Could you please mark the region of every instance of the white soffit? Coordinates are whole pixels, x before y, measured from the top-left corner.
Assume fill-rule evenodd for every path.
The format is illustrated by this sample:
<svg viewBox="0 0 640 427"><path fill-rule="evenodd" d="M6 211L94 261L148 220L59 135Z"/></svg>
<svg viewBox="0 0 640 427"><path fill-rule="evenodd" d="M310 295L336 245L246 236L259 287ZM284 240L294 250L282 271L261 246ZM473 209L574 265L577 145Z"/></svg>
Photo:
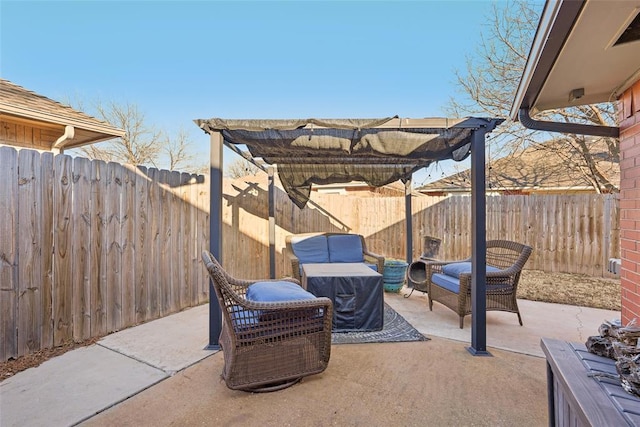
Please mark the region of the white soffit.
<svg viewBox="0 0 640 427"><path fill-rule="evenodd" d="M601 1L592 0L586 2L566 42L560 52L531 110L538 111L572 106L615 101L617 97L638 78L640 70L640 40L613 46L620 36L640 11L640 1L624 0ZM579 99L570 101L570 93L575 89L584 88L584 95Z"/></svg>

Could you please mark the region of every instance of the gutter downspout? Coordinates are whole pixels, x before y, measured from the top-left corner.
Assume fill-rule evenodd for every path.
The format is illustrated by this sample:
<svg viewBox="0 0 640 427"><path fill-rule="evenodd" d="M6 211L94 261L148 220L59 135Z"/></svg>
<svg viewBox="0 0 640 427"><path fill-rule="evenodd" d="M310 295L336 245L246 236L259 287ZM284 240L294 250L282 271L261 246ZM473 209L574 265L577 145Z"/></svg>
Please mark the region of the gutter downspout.
<svg viewBox="0 0 640 427"><path fill-rule="evenodd" d="M52 150L55 154L59 154L63 153L65 143L75 138L75 129L72 125L67 125L63 134L52 146Z"/></svg>
<svg viewBox="0 0 640 427"><path fill-rule="evenodd" d="M528 108L520 108L518 114L518 120L527 128L537 130L573 134L577 134L594 136L619 138L619 127L615 127L595 125L580 124L576 123L555 122L541 121L531 118Z"/></svg>

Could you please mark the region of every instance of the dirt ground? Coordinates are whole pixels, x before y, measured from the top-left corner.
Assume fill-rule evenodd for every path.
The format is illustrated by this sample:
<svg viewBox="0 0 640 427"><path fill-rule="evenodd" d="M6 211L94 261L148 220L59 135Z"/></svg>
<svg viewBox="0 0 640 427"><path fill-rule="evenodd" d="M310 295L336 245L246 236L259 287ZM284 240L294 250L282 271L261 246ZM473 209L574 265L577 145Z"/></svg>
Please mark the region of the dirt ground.
<svg viewBox="0 0 640 427"><path fill-rule="evenodd" d="M68 342L56 347L44 349L36 352L0 363L0 382L10 377L19 372L29 368L38 366L45 361L51 358L58 356L76 348L91 345L98 341L100 337L92 338L78 343L72 342Z"/></svg>
<svg viewBox="0 0 640 427"><path fill-rule="evenodd" d="M523 270L518 289L518 298L537 301L565 304L612 310L621 310L621 288L619 279L607 279L575 274L557 273L547 273L535 270Z"/></svg>
<svg viewBox="0 0 640 427"><path fill-rule="evenodd" d="M524 270L521 277L518 290L518 298L537 301L566 304L613 310L621 310L621 292L619 279L606 279L574 274L558 273L549 273L533 270ZM78 343L69 343L50 349L46 349L5 362L0 363L0 382L20 371L37 366L50 358L60 355L72 349L93 344L101 338L97 337Z"/></svg>

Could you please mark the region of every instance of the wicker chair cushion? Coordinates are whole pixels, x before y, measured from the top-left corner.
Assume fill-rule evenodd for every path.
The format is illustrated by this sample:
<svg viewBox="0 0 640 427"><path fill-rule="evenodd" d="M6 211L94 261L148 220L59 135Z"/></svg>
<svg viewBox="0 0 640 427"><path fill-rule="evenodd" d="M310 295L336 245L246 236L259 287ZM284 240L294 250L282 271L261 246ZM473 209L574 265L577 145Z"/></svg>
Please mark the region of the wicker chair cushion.
<svg viewBox="0 0 640 427"><path fill-rule="evenodd" d="M316 236L292 239L291 243L294 254L298 257L301 264L308 263L325 263L329 262L329 250L326 236L320 235L321 236Z"/></svg>
<svg viewBox="0 0 640 427"><path fill-rule="evenodd" d="M260 312L255 310L248 310L238 305L232 305L231 308L231 313L232 324L235 331L241 331L246 330L258 324Z"/></svg>
<svg viewBox="0 0 640 427"><path fill-rule="evenodd" d="M298 285L294 283L286 281L272 281L270 282L257 282L251 285L247 288L246 297L249 300L259 302L267 302L288 301L312 299L316 298L315 296Z"/></svg>
<svg viewBox="0 0 640 427"><path fill-rule="evenodd" d="M459 293L460 285L459 279L449 275L437 273L432 274L432 283L433 283L443 288L455 293ZM511 285L507 283L492 283L486 285L486 292L488 293L505 291L506 290L511 289ZM508 278L504 280L508 282Z"/></svg>
<svg viewBox="0 0 640 427"><path fill-rule="evenodd" d="M346 234L344 235L330 235L328 238L328 243L329 261L335 263L356 263L364 261L361 237L359 235L351 234Z"/></svg>
<svg viewBox="0 0 640 427"><path fill-rule="evenodd" d="M273 323L274 315L278 316L278 310L250 310L240 306L231 306L232 327L235 333L240 334L244 334L243 338L251 337L256 338L259 336L263 338L267 338L280 335L282 330L271 326L269 327L261 326L261 322L265 321ZM317 316L307 316L307 318L319 318L323 315L321 311Z"/></svg>
<svg viewBox="0 0 640 427"><path fill-rule="evenodd" d="M460 284L459 279L449 275L437 273L434 273L431 278L431 282L443 288L455 293L459 293Z"/></svg>
<svg viewBox="0 0 640 427"><path fill-rule="evenodd" d="M443 273L447 275L452 277L459 278L460 274L465 273L471 273L472 267L472 262L459 262L457 263L452 263L442 266ZM487 265L486 268L486 273L493 272L497 272L501 270L497 268Z"/></svg>

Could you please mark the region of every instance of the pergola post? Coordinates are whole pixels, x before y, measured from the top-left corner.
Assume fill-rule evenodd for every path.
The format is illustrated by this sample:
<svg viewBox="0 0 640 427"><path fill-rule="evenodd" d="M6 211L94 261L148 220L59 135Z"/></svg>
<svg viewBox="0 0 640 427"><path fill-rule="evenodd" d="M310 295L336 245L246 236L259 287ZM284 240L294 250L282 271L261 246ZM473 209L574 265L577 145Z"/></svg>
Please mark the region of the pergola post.
<svg viewBox="0 0 640 427"><path fill-rule="evenodd" d="M269 264L270 278L274 280L276 275L275 268L275 259L276 255L275 246L275 200L274 167L269 165L267 172L268 174L268 200L269 208L268 206L269 214Z"/></svg>
<svg viewBox="0 0 640 427"><path fill-rule="evenodd" d="M210 234L209 250L216 259L222 264L222 209L223 181L222 177L223 163L223 138L221 132L215 131L210 133L210 220L209 222ZM220 349L219 340L222 324L221 309L210 278L209 287L209 344L207 349Z"/></svg>
<svg viewBox="0 0 640 427"><path fill-rule="evenodd" d="M412 233L413 229L412 220L412 209L411 192L412 179L411 175L405 183L405 217L406 227L405 231L406 239L406 262L411 265L413 253L413 242Z"/></svg>
<svg viewBox="0 0 640 427"><path fill-rule="evenodd" d="M472 190L471 194L472 200L472 262L471 293L472 315L471 345L467 350L472 354L478 356L491 356L486 347L486 198L485 145L486 127L480 127L473 132L471 151L471 176Z"/></svg>

